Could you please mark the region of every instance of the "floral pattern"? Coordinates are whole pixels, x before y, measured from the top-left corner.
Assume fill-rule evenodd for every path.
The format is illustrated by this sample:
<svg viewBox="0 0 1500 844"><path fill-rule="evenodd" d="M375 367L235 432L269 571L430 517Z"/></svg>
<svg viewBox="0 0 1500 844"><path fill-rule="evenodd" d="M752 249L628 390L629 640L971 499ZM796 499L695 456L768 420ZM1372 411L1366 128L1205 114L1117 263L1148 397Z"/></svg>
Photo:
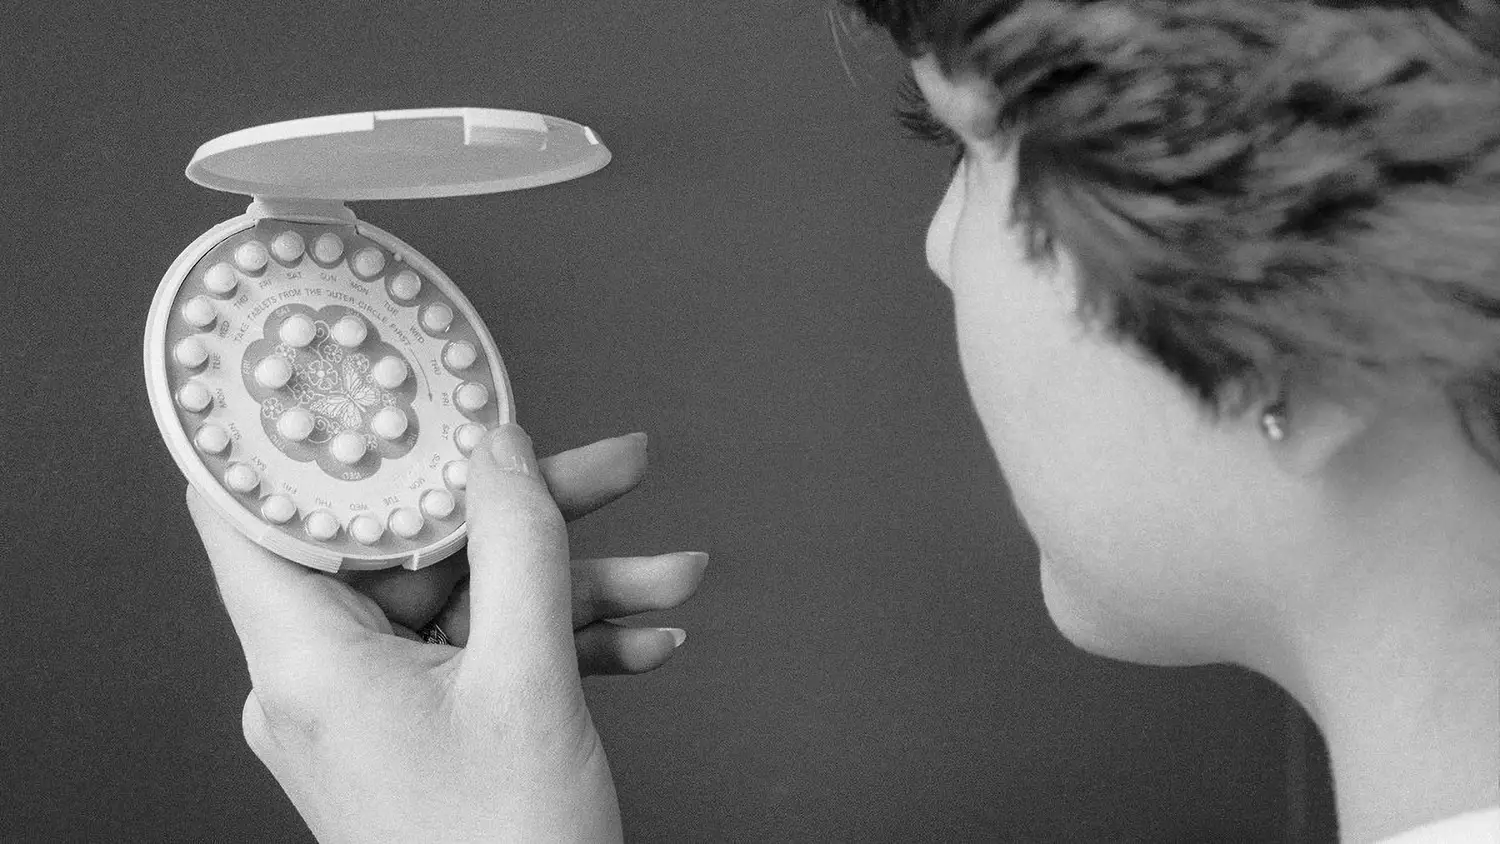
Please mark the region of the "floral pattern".
<svg viewBox="0 0 1500 844"><path fill-rule="evenodd" d="M334 305L318 309L295 305L278 310L264 325L263 339L251 343L243 363L246 388L258 403L265 431L283 452L297 461L314 461L334 477L366 476L377 470L383 459L403 454L410 448L418 428L411 407L417 389L412 379L390 391L379 386L371 376L374 360L391 354L405 358L401 350L380 339L374 332L356 349L346 349L332 339L329 326L352 310ZM404 408L412 420L407 437L392 442L381 439L368 427L372 415L386 407ZM337 462L322 445L344 431L358 432L366 441L368 458L351 467ZM257 363L271 356L281 356L291 364L293 375L283 388L271 391L255 382L254 370ZM312 433L300 443L287 440L277 432L277 424L284 414L295 407L305 409L313 418ZM312 343L302 348L279 341L280 325L293 314L302 314L312 320L315 329Z"/></svg>

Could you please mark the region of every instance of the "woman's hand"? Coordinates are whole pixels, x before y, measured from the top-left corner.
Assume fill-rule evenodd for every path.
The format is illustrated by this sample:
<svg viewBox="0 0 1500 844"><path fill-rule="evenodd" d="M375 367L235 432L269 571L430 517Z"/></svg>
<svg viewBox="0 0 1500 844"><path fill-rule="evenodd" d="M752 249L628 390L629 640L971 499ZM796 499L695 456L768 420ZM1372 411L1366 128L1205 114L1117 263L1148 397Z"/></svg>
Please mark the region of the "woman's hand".
<svg viewBox="0 0 1500 844"><path fill-rule="evenodd" d="M250 746L272 771L317 837L324 841L618 840L620 818L607 762L583 698L574 641L575 606L564 521L522 430L506 425L490 435L472 456L468 501L471 568L462 606L448 615L467 620L466 648L425 644L400 636L379 603L339 580L281 559L250 543L190 491L188 504L205 542L223 598L244 648L253 688L244 706L243 727ZM690 594L703 567L698 557L676 554L678 576L693 582L679 592ZM664 646L668 632L643 629L638 635ZM607 600L595 612L614 614Z"/></svg>
<svg viewBox="0 0 1500 844"><path fill-rule="evenodd" d="M572 563L572 613L580 671L584 674L636 674L655 669L670 658L686 633L678 629L626 628L604 620L675 607L688 600L699 585L708 557L700 553L676 553L649 557L626 557L578 560ZM469 623L468 556L461 552L437 564L414 572L398 568L341 573L337 576L373 600L390 621L395 634L420 641L416 631L435 621L452 644L462 647L467 640ZM607 505L638 486L647 468L646 435L639 433L603 440L540 460L541 471L564 518L570 522Z"/></svg>

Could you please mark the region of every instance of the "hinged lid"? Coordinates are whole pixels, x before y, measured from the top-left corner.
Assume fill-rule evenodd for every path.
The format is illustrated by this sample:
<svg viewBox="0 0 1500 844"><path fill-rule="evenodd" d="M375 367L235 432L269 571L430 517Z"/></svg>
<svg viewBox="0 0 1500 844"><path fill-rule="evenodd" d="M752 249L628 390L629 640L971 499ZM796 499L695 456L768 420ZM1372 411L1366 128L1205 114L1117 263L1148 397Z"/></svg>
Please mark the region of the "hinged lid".
<svg viewBox="0 0 1500 844"><path fill-rule="evenodd" d="M439 108L355 113L299 119L258 126L223 135L200 146L186 171L188 178L206 187L258 197L337 200L398 199L464 195L515 190L568 180L594 172L609 162L611 154L591 129L568 120L524 111L468 108Z"/></svg>

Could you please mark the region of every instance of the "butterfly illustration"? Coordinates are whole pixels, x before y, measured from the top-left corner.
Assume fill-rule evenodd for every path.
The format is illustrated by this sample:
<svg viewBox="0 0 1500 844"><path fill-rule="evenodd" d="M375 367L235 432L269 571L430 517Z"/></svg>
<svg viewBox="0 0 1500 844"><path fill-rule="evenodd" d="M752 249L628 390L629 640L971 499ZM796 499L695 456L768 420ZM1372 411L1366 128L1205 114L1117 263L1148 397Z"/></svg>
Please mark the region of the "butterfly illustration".
<svg viewBox="0 0 1500 844"><path fill-rule="evenodd" d="M332 419L347 428L357 428L362 426L365 411L383 404L382 391L368 379L354 360L345 359L342 368L342 382L339 388L327 394L318 396L309 403L309 410Z"/></svg>

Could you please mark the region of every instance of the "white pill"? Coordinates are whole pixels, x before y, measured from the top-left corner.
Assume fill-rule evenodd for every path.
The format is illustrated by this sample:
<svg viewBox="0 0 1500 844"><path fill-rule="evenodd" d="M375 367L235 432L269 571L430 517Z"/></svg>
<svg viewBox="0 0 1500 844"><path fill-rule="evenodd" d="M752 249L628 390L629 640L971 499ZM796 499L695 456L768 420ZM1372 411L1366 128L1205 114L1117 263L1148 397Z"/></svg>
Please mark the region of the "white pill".
<svg viewBox="0 0 1500 844"><path fill-rule="evenodd" d="M399 508L392 512L389 518L389 527L392 532L403 538L410 539L416 537L424 527L424 520L422 514L417 509L406 507L408 508Z"/></svg>
<svg viewBox="0 0 1500 844"><path fill-rule="evenodd" d="M194 438L195 445L206 454L221 454L229 445L230 439L226 430L219 425L207 424L200 428Z"/></svg>
<svg viewBox="0 0 1500 844"><path fill-rule="evenodd" d="M241 269L247 272L258 272L265 267L269 260L269 254L264 244L256 240L252 240L242 244L235 250L234 257L235 264Z"/></svg>
<svg viewBox="0 0 1500 844"><path fill-rule="evenodd" d="M284 524L297 515L297 506L290 497L280 494L274 494L263 500L261 506L261 514L266 520L278 524Z"/></svg>
<svg viewBox="0 0 1500 844"><path fill-rule="evenodd" d="M463 383L455 390L454 397L455 404L463 410L473 412L482 408L489 402L489 394L487 388L480 384L472 382Z"/></svg>
<svg viewBox="0 0 1500 844"><path fill-rule="evenodd" d="M319 261L326 264L334 263L342 256L344 248L343 240L337 235L329 232L321 235L315 240L312 250L313 256Z"/></svg>
<svg viewBox="0 0 1500 844"><path fill-rule="evenodd" d="M336 460L347 465L352 465L358 462L365 456L367 445L365 438L362 434L349 431L345 431L333 437L329 444L329 452Z"/></svg>
<svg viewBox="0 0 1500 844"><path fill-rule="evenodd" d="M388 440L395 440L401 437L408 429L408 418L403 411L394 407L386 407L376 413L370 423L371 430L381 437Z"/></svg>
<svg viewBox="0 0 1500 844"><path fill-rule="evenodd" d="M259 384L270 389L280 389L290 380L293 374L293 368L291 362L286 358L280 355L272 355L262 360L255 368L254 377Z"/></svg>
<svg viewBox="0 0 1500 844"><path fill-rule="evenodd" d="M414 272L408 269L397 273L390 281L390 295L399 302L410 302L418 296L422 287L421 278Z"/></svg>
<svg viewBox="0 0 1500 844"><path fill-rule="evenodd" d="M354 315L346 315L338 320L330 330L330 335L339 345L349 348L357 347L364 342L368 334L368 329L364 320Z"/></svg>
<svg viewBox="0 0 1500 844"><path fill-rule="evenodd" d="M307 316L303 314L294 314L283 321L279 330L279 335L281 340L291 346L299 348L309 345L316 338L316 328L314 322Z"/></svg>
<svg viewBox="0 0 1500 844"><path fill-rule="evenodd" d="M449 343L444 350L443 355L444 362L452 369L463 370L473 365L477 358L477 351L472 343L460 340Z"/></svg>
<svg viewBox="0 0 1500 844"><path fill-rule="evenodd" d="M232 490L242 493L248 493L255 489L260 483L260 478L255 469L244 463L234 463L224 473L224 484Z"/></svg>
<svg viewBox="0 0 1500 844"><path fill-rule="evenodd" d="M470 423L459 426L454 435L454 442L462 454L468 455L476 448L483 438L486 432L485 428L477 424Z"/></svg>
<svg viewBox="0 0 1500 844"><path fill-rule="evenodd" d="M308 515L304 522L305 529L309 536L317 540L326 541L336 536L340 528L339 520L330 512L326 510L318 510Z"/></svg>
<svg viewBox="0 0 1500 844"><path fill-rule="evenodd" d="M441 303L434 303L422 309L421 320L422 325L428 332L436 334L444 332L450 327L454 317L452 309Z"/></svg>
<svg viewBox="0 0 1500 844"><path fill-rule="evenodd" d="M372 545L378 542L383 534L385 529L381 522L374 517L367 514L362 514L354 518L349 525L349 533L356 541L366 545Z"/></svg>
<svg viewBox="0 0 1500 844"><path fill-rule="evenodd" d="M276 258L285 263L291 263L299 260L305 250L305 240L298 232L289 230L278 234L272 242L271 249Z"/></svg>
<svg viewBox="0 0 1500 844"><path fill-rule="evenodd" d="M311 435L315 427L315 419L310 412L302 408L293 408L286 411L277 419L277 432L287 439L296 442L301 442Z"/></svg>
<svg viewBox="0 0 1500 844"><path fill-rule="evenodd" d="M208 355L207 348L198 337L188 337L178 343L174 349L174 357L178 363L186 367L195 368L206 362Z"/></svg>
<svg viewBox="0 0 1500 844"><path fill-rule="evenodd" d="M468 460L460 460L450 462L444 466L443 473L444 480L451 489L464 489L467 483L468 465Z"/></svg>
<svg viewBox="0 0 1500 844"><path fill-rule="evenodd" d="M370 278L380 273L385 265L385 257L383 252L377 248L371 247L365 247L357 252L351 260L351 267L356 274L363 278Z"/></svg>
<svg viewBox="0 0 1500 844"><path fill-rule="evenodd" d="M216 264L205 273L203 278L205 287L211 292L218 295L227 295L235 289L239 282L238 273L227 263L221 262Z"/></svg>
<svg viewBox="0 0 1500 844"><path fill-rule="evenodd" d="M177 395L178 402L183 408L191 412L202 412L212 404L213 399L211 394L207 388L196 382L190 381L180 388Z"/></svg>
<svg viewBox="0 0 1500 844"><path fill-rule="evenodd" d="M456 507L456 503L452 494L445 490L428 490L421 499L421 508L428 517L436 519L444 519L453 513Z"/></svg>
<svg viewBox="0 0 1500 844"><path fill-rule="evenodd" d="M394 389L404 383L409 373L408 368L402 359L394 356L387 356L376 363L371 370L371 378L381 387L387 389Z"/></svg>
<svg viewBox="0 0 1500 844"><path fill-rule="evenodd" d="M203 296L199 295L190 299L182 306L181 313L185 321L197 328L204 328L212 324L216 318L216 311L211 301Z"/></svg>

